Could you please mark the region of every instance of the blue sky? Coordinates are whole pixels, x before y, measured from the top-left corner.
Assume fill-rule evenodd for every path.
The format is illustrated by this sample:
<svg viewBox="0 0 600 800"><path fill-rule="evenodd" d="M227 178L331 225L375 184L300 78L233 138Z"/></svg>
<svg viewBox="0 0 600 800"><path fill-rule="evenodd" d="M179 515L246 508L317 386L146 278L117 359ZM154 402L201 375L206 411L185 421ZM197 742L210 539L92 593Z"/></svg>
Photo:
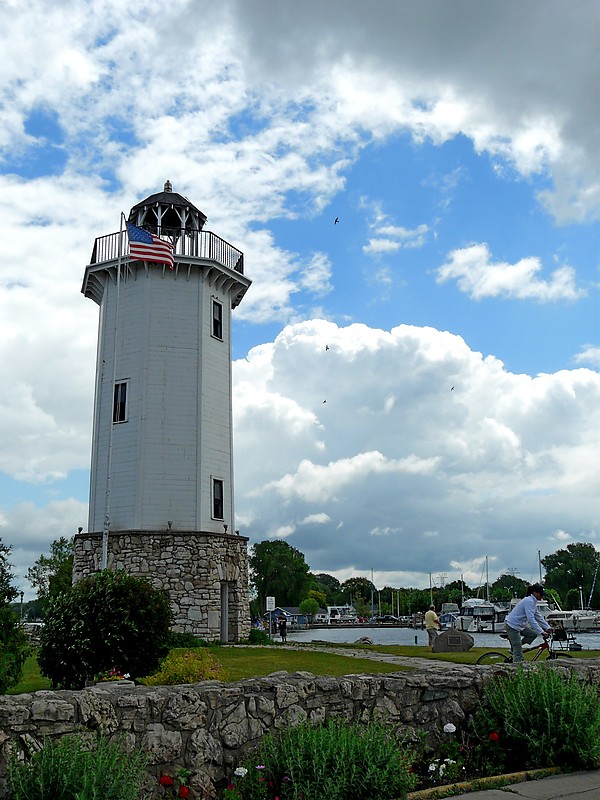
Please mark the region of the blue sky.
<svg viewBox="0 0 600 800"><path fill-rule="evenodd" d="M119 215L169 181L208 216L207 227L242 250L252 286L236 312L233 330L237 527L254 542L279 536L304 553L312 570L345 577L374 575L376 585L428 586L430 572L478 583L487 556L492 576L513 568L525 579L537 577L536 558L578 540L600 545L600 193L598 5L581 0L576 15L557 0L490 4L381 0L376 5L358 0L309 0L301 6L285 0L174 0L166 10L143 0L125 16L114 0L69 0L56 8L37 0L24 6L14 3L1 36L5 64L0 84L5 123L0 133L0 201L5 233L0 242L0 538L10 546L19 588L31 594L23 575L54 539L86 527L97 310L79 291L95 238L118 229Z"/></svg>

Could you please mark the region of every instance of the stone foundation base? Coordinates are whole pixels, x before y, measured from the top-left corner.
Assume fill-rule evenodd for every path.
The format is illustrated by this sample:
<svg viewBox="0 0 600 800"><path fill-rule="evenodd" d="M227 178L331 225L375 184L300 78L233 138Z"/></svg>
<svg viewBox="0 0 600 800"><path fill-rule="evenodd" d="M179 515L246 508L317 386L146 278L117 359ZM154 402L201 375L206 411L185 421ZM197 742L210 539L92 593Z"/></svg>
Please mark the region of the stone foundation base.
<svg viewBox="0 0 600 800"><path fill-rule="evenodd" d="M247 638L250 630L248 587L247 538L234 534L216 534L205 532L116 531L109 533L107 566L111 569L122 569L131 575L148 578L153 585L166 591L170 597L175 618L173 631L186 632L210 641L219 640L229 642ZM75 551L73 575L75 582L100 570L102 556L102 533L82 533L75 536Z"/></svg>

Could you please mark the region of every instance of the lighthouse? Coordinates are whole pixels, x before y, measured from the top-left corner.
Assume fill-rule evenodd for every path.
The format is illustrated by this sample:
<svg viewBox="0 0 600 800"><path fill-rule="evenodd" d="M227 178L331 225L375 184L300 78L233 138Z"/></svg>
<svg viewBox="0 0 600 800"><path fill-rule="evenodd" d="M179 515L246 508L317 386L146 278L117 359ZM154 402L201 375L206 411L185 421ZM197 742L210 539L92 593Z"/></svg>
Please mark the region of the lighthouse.
<svg viewBox="0 0 600 800"><path fill-rule="evenodd" d="M175 630L229 642L247 636L249 621L247 578L247 541L235 527L231 371L231 317L249 287L241 251L204 227L207 217L167 181L163 190L134 205L118 231L97 238L83 280L82 293L100 307L93 424L88 531L75 537L74 579L106 567L144 576L169 593L175 614Z"/></svg>

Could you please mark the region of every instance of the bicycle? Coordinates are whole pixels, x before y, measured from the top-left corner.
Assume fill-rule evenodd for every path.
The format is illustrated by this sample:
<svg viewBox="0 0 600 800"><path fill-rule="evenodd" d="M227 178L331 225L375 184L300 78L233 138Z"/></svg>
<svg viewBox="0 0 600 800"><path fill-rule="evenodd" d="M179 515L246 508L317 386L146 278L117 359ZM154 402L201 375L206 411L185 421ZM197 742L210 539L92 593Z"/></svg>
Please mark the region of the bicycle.
<svg viewBox="0 0 600 800"><path fill-rule="evenodd" d="M561 642L565 641L562 635L552 635L548 640L544 640L539 644L529 647L523 647L523 654L535 652L534 657L528 660L530 662L535 662L539 660L552 660L562 658L573 658L573 656L562 649L562 644L557 652L553 645L555 641ZM492 665L506 663L513 663L513 657L512 652L508 654L497 651L490 651L481 655L476 662L477 665ZM500 634L503 638L507 638L505 634Z"/></svg>

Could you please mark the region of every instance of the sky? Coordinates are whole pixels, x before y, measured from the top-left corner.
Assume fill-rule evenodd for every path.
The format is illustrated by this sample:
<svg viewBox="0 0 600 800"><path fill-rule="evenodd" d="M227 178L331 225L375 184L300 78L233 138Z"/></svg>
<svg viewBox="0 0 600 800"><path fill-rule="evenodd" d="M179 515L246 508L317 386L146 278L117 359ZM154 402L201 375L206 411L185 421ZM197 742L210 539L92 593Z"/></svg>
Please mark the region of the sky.
<svg viewBox="0 0 600 800"><path fill-rule="evenodd" d="M10 546L15 583L28 600L36 595L24 576L55 539L86 529L98 308L80 293L95 238L118 230L120 214L171 181L174 191L186 196L209 217L206 227L243 251L251 287L233 316L233 364L236 527L253 543L279 538L300 550L314 573L373 578L375 585L427 587L461 579L474 586L511 569L527 582L539 578L539 558L579 541L600 546L600 11L596 0L543 0L491 2L427 0L174 0L166 5L143 0L126 9L114 0L2 0L0 174L0 539Z"/></svg>

